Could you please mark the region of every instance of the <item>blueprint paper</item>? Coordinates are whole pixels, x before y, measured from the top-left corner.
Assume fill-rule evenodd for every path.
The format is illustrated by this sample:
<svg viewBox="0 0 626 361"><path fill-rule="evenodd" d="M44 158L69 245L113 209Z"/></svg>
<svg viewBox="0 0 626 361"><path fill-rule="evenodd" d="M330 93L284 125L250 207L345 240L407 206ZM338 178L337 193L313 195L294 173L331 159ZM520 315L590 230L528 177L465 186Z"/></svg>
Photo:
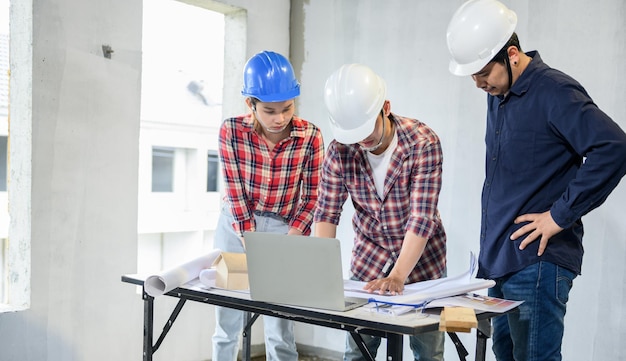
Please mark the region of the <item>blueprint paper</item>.
<svg viewBox="0 0 626 361"><path fill-rule="evenodd" d="M475 278L477 267L477 259L473 253L470 253L470 264L467 271L454 277L447 277L434 280L423 281L405 285L403 294L399 295L395 295L372 293L362 290L367 282L348 280L344 280L344 287L346 296L363 298L366 293L370 298L384 302L388 302L412 304L416 304L440 298L459 295L478 290L493 287L496 281L483 279Z"/></svg>
<svg viewBox="0 0 626 361"><path fill-rule="evenodd" d="M202 270L210 268L215 260L221 253L221 249L214 249L209 253L173 268L163 271L158 274L149 276L145 281L144 286L145 292L152 297L160 296L170 291L175 288L187 283L196 278L198 278Z"/></svg>
<svg viewBox="0 0 626 361"><path fill-rule="evenodd" d="M491 312L504 313L522 304L525 301L517 301L492 297L485 295L473 293L466 293L466 294L438 299L429 304L429 307L463 307L472 308L477 312Z"/></svg>
<svg viewBox="0 0 626 361"><path fill-rule="evenodd" d="M458 295L482 289L493 287L496 282L492 280L459 278L442 278L437 280L418 282L406 285L402 295L395 295L372 293L362 290L367 282L353 281L346 281L344 284L346 296L363 298L365 293L370 298L380 301L411 304L415 304L440 298Z"/></svg>

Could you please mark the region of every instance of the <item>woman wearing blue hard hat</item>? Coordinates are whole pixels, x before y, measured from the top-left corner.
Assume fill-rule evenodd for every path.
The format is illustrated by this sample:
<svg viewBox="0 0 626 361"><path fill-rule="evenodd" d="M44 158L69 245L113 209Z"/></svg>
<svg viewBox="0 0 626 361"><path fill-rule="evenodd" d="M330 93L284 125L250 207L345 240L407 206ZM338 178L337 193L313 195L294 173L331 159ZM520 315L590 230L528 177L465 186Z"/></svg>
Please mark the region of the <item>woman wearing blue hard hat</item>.
<svg viewBox="0 0 626 361"><path fill-rule="evenodd" d="M250 58L243 69L243 94L250 113L224 120L219 131L219 151L225 182L225 198L215 235L215 247L225 252L245 253L244 232L269 232L298 235L309 235L317 196L317 190L324 151L324 145L320 129L295 115L295 99L300 93L300 87L290 63L283 55L270 51L263 51ZM223 307L216 307L216 329L213 338L213 361L235 361L239 346L239 337L243 328L243 312ZM266 360L297 361L298 356L293 335L293 321L271 317L264 317Z"/></svg>

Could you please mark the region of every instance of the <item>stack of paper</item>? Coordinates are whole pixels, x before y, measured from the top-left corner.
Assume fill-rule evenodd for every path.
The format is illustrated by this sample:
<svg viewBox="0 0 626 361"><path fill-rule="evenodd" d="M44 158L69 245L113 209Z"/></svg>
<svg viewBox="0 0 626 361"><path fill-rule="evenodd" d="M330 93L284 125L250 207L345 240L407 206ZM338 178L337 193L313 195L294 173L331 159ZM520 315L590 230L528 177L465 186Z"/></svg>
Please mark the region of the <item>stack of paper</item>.
<svg viewBox="0 0 626 361"><path fill-rule="evenodd" d="M480 279L475 278L477 270L477 260L474 254L470 253L470 265L469 270L455 277L447 277L435 280L430 280L406 285L402 295L396 295L372 293L371 294L363 290L366 282L347 280L343 283L346 291L346 296L363 298L364 294L369 294L373 301L378 301L382 303L390 303L415 305L441 298L459 295L478 290L490 288L496 284L493 280Z"/></svg>
<svg viewBox="0 0 626 361"><path fill-rule="evenodd" d="M472 293L467 293L465 294L437 299L430 302L428 306L433 308L440 307L452 306L472 308L478 312L487 312L504 313L520 305L524 301L516 301L498 298Z"/></svg>

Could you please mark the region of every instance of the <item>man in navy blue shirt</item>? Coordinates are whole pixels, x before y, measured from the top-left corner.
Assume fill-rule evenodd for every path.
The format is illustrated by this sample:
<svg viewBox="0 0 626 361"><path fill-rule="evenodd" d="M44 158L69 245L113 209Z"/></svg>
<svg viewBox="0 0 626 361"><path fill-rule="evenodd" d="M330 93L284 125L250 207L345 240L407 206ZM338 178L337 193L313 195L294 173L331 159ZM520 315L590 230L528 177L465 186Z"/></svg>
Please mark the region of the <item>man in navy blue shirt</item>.
<svg viewBox="0 0 626 361"><path fill-rule="evenodd" d="M581 271L583 252L582 240L583 232L582 216L601 205L626 173L626 135L612 119L599 109L581 85L571 77L546 65L536 51L523 53L515 31L517 15L497 0L469 0L457 10L448 26L447 41L451 55L450 72L460 76L471 75L476 85L488 93L488 106L486 136L486 177L483 185L479 267L479 276L496 280L496 286L489 290L490 296L525 301L516 312L494 319L493 350L498 360L560 360L566 305L573 280Z"/></svg>

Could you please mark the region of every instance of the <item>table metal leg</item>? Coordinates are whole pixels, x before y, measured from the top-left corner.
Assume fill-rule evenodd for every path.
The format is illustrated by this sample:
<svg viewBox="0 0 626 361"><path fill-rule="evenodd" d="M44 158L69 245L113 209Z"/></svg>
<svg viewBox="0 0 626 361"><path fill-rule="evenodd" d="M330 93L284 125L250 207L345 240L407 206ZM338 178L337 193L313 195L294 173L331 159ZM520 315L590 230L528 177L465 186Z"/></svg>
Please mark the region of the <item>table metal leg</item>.
<svg viewBox="0 0 626 361"><path fill-rule="evenodd" d="M387 361L401 361L403 354L403 335L399 334L388 334L386 338L387 338Z"/></svg>
<svg viewBox="0 0 626 361"><path fill-rule="evenodd" d="M447 333L454 344L457 351L458 356L461 361L465 361L469 353L460 340L458 336L455 332L447 332Z"/></svg>
<svg viewBox="0 0 626 361"><path fill-rule="evenodd" d="M168 320L163 328L162 332L157 341L154 345L152 349L153 349L153 353L157 351L166 336L173 325L176 319L183 307L187 299L181 298L178 302L174 310L171 314Z"/></svg>
<svg viewBox="0 0 626 361"><path fill-rule="evenodd" d="M244 311L244 322L243 334L242 361L251 361L251 328L254 323L258 318L261 314L254 314L251 312Z"/></svg>
<svg viewBox="0 0 626 361"><path fill-rule="evenodd" d="M349 333L359 348L366 361L375 361L375 357L372 355L365 342L363 338L359 333L352 331L349 332Z"/></svg>
<svg viewBox="0 0 626 361"><path fill-rule="evenodd" d="M476 349L475 361L483 361L486 359L487 339L491 337L491 319L487 319L478 321L478 326L476 330L477 334Z"/></svg>
<svg viewBox="0 0 626 361"><path fill-rule="evenodd" d="M143 293L144 309L143 341L143 361L152 361L153 349L152 350L153 334L153 320L154 302L154 298L150 296L144 291Z"/></svg>
<svg viewBox="0 0 626 361"><path fill-rule="evenodd" d="M156 343L153 346L154 324L154 297L150 296L143 290L144 310L144 323L143 346L143 361L152 361L153 355L158 349L177 318L187 299L180 298L175 308L171 314L163 329L163 330Z"/></svg>

